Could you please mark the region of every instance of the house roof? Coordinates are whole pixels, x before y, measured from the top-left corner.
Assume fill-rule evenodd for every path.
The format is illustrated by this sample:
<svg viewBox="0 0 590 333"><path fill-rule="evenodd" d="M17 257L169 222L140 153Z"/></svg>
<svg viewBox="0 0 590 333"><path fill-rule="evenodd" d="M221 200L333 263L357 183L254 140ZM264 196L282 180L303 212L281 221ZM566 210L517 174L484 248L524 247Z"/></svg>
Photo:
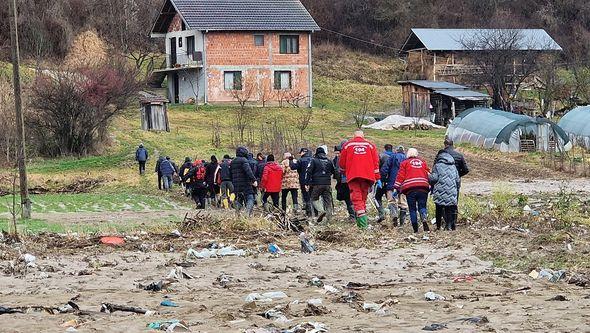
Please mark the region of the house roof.
<svg viewBox="0 0 590 333"><path fill-rule="evenodd" d="M451 89L463 89L467 90L468 88L464 86L448 82L442 81L417 80L408 80L406 81L398 81L398 84L411 84L419 86L428 89L432 90Z"/></svg>
<svg viewBox="0 0 590 333"><path fill-rule="evenodd" d="M470 49L469 42L474 43L479 40L485 38L486 34L494 34L498 32L517 33L519 41L517 47L520 50L555 51L561 51L562 49L558 43L543 29L442 29L420 28L413 28L410 35L402 47L402 51L407 51L417 49L425 49L433 51L465 51Z"/></svg>
<svg viewBox="0 0 590 333"><path fill-rule="evenodd" d="M469 100L474 101L487 100L490 98L488 94L470 90L435 90L434 93L450 97L459 100Z"/></svg>
<svg viewBox="0 0 590 333"><path fill-rule="evenodd" d="M166 0L164 7L151 33L166 33L167 24L157 24L161 22L171 21L169 9L173 9L181 15L188 29L206 31L296 31L320 31L319 27L307 10L299 0ZM169 3L173 8L166 8Z"/></svg>

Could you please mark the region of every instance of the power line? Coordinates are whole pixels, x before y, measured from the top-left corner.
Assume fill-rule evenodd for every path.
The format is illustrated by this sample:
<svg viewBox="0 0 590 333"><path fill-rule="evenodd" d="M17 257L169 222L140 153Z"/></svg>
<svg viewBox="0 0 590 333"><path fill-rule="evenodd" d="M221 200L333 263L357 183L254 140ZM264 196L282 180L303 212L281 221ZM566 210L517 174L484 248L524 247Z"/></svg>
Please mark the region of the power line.
<svg viewBox="0 0 590 333"><path fill-rule="evenodd" d="M357 41L361 42L375 46L384 48L396 51L403 51L402 49L396 48L386 45L377 43L367 40L356 37L332 30L322 27L320 27L322 31L326 31L337 35Z"/></svg>

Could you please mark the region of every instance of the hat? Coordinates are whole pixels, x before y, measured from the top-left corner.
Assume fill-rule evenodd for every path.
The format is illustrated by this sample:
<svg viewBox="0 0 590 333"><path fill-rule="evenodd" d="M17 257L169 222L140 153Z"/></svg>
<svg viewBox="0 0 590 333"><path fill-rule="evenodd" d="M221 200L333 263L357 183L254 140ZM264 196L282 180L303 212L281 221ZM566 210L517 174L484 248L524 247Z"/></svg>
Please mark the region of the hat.
<svg viewBox="0 0 590 333"><path fill-rule="evenodd" d="M316 155L319 154L326 154L326 152L323 147L317 147L316 151Z"/></svg>
<svg viewBox="0 0 590 333"><path fill-rule="evenodd" d="M185 157L185 163L191 162L191 158L189 157Z"/></svg>
<svg viewBox="0 0 590 333"><path fill-rule="evenodd" d="M267 162L274 162L275 160L275 158L273 154L271 154L267 155L267 159L266 157Z"/></svg>
<svg viewBox="0 0 590 333"><path fill-rule="evenodd" d="M453 146L454 144L453 140L447 137L446 137L444 141L444 145L447 146Z"/></svg>
<svg viewBox="0 0 590 333"><path fill-rule="evenodd" d="M230 159L230 156L227 154L226 154L222 157L225 159Z"/></svg>
<svg viewBox="0 0 590 333"><path fill-rule="evenodd" d="M307 153L309 151L308 148L301 148L299 152L300 154L303 153Z"/></svg>
<svg viewBox="0 0 590 333"><path fill-rule="evenodd" d="M404 147L400 145L401 146L398 146L396 150L398 151L396 152L402 153L406 150L405 149Z"/></svg>

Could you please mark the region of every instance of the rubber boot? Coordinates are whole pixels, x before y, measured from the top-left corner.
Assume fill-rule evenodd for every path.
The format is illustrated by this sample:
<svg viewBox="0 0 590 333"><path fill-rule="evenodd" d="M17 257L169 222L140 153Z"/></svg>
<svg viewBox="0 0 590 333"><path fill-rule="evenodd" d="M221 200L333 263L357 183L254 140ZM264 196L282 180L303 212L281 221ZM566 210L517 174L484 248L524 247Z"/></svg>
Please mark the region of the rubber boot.
<svg viewBox="0 0 590 333"><path fill-rule="evenodd" d="M407 211L405 209L401 209L399 213L399 226L402 227L405 223L407 216Z"/></svg>
<svg viewBox="0 0 590 333"><path fill-rule="evenodd" d="M363 216L357 216L356 219L356 223L358 228L363 229L367 229L368 227L368 217L365 215L361 215Z"/></svg>
<svg viewBox="0 0 590 333"><path fill-rule="evenodd" d="M385 219L385 211L383 207L382 206L378 206L380 207L377 207L378 213L378 218L376 219L376 223L380 223L384 221Z"/></svg>
<svg viewBox="0 0 590 333"><path fill-rule="evenodd" d="M425 232L429 232L430 230L428 224L427 215L423 214L420 214L420 219L422 223L424 231Z"/></svg>
<svg viewBox="0 0 590 333"><path fill-rule="evenodd" d="M412 226L414 233L418 233L419 229L417 222L416 224L412 223Z"/></svg>
<svg viewBox="0 0 590 333"><path fill-rule="evenodd" d="M393 203L392 203L388 205L388 209L389 209L392 222L394 227L397 227L398 225L398 218L399 220L397 205Z"/></svg>
<svg viewBox="0 0 590 333"><path fill-rule="evenodd" d="M299 212L299 206L298 204L294 204L293 207L293 213L296 214Z"/></svg>
<svg viewBox="0 0 590 333"><path fill-rule="evenodd" d="M326 215L326 211L324 210L323 203L321 200L316 200L318 201L313 201L313 206L316 210L318 213L317 221L318 223L322 222L324 218Z"/></svg>

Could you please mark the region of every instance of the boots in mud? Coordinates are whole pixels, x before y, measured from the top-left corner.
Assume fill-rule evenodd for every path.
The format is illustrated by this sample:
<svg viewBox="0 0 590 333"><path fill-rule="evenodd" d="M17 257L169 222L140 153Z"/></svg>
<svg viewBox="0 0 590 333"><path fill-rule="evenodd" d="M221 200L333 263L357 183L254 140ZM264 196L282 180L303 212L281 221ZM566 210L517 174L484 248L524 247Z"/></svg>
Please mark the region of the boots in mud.
<svg viewBox="0 0 590 333"><path fill-rule="evenodd" d="M398 222L399 218L398 213L397 204L393 203L390 203L388 206L390 213L390 214L392 221L393 226L396 227L398 226Z"/></svg>
<svg viewBox="0 0 590 333"><path fill-rule="evenodd" d="M319 223L323 221L323 220L326 216L326 212L323 206L323 204L321 200L318 200L313 202L313 206L316 210L318 213L317 222Z"/></svg>
<svg viewBox="0 0 590 333"><path fill-rule="evenodd" d="M385 211L384 209L381 205L377 207L378 212L378 216L376 220L375 219L375 223L379 223L383 222L386 218Z"/></svg>
<svg viewBox="0 0 590 333"><path fill-rule="evenodd" d="M429 232L430 230L428 224L427 215L421 213L420 215L420 219L422 223L424 231L425 232Z"/></svg>
<svg viewBox="0 0 590 333"><path fill-rule="evenodd" d="M357 211L356 223L358 228L363 229L367 229L368 227L368 218L365 211L359 211L358 213Z"/></svg>
<svg viewBox="0 0 590 333"><path fill-rule="evenodd" d="M403 227L403 226L405 223L407 216L407 210L405 209L400 209L399 216L399 227Z"/></svg>
<svg viewBox="0 0 590 333"><path fill-rule="evenodd" d="M294 204L293 207L293 214L298 214L299 212L299 204Z"/></svg>

